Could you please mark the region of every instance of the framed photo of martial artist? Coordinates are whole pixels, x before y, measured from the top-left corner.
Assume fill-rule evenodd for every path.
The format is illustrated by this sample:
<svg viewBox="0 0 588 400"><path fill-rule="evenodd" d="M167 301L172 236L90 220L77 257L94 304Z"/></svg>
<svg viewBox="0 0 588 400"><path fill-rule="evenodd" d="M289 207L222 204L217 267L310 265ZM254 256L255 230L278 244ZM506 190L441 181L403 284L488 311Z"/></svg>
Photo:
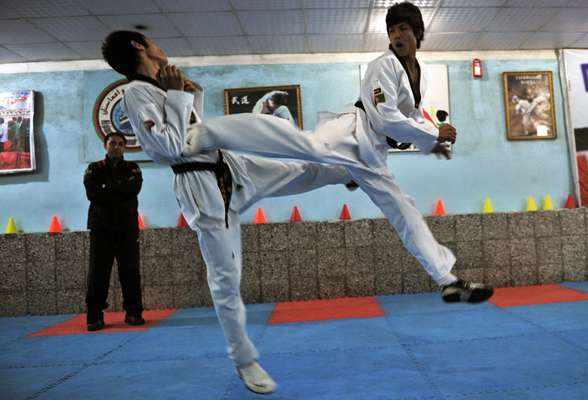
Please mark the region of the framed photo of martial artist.
<svg viewBox="0 0 588 400"><path fill-rule="evenodd" d="M504 99L506 119L507 140L529 140L556 139L556 128L555 110L553 98L553 80L551 71L528 71L520 72L503 72Z"/></svg>
<svg viewBox="0 0 588 400"><path fill-rule="evenodd" d="M448 72L446 64L437 64L421 63L422 74L425 78L427 87L422 106L422 116L426 123L434 126L438 128L442 123L450 123L450 118ZM412 144L409 148L403 149L390 148L389 152L418 152L419 150ZM360 77L360 86L368 66L362 63L359 67ZM448 145L450 150L453 149L453 145Z"/></svg>
<svg viewBox="0 0 588 400"><path fill-rule="evenodd" d="M287 85L283 86L272 86L224 89L224 114L253 113L273 115L290 121L293 125L303 129L303 121L302 114L300 85Z"/></svg>
<svg viewBox="0 0 588 400"><path fill-rule="evenodd" d="M31 90L17 90L13 91L0 92L0 174L8 174L33 171L36 170L33 122L34 112L34 92Z"/></svg>

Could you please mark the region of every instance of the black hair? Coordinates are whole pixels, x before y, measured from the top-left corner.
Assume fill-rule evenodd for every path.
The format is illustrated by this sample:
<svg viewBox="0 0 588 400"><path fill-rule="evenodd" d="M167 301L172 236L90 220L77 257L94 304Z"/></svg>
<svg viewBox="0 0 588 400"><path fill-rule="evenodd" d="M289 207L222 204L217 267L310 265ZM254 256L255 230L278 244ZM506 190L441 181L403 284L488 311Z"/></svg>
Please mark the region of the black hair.
<svg viewBox="0 0 588 400"><path fill-rule="evenodd" d="M386 19L387 33L392 26L404 22L411 26L412 29L417 41L417 49L420 48L420 44L424 39L424 30L425 32L424 24L421 12L419 8L411 3L407 2L397 3L388 8Z"/></svg>
<svg viewBox="0 0 588 400"><path fill-rule="evenodd" d="M104 138L104 145L106 146L109 139L114 136L118 136L122 138L126 146L127 142L127 140L124 134L114 131L116 132L111 132L107 134Z"/></svg>
<svg viewBox="0 0 588 400"><path fill-rule="evenodd" d="M103 58L114 70L127 77L135 73L139 62L137 49L132 45L131 41L135 41L142 45L147 46L147 41L145 36L139 32L131 31L113 31L104 40L101 47Z"/></svg>
<svg viewBox="0 0 588 400"><path fill-rule="evenodd" d="M275 93L271 98L276 104L283 105L287 105L288 103L288 98L289 94L286 92L277 92L279 93Z"/></svg>

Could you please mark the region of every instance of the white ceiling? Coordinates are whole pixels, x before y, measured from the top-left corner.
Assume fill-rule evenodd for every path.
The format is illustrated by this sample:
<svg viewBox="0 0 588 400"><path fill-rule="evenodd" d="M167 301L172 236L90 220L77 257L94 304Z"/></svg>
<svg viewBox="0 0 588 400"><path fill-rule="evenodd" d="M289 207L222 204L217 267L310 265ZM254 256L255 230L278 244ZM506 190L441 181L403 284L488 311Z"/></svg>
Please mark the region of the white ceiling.
<svg viewBox="0 0 588 400"><path fill-rule="evenodd" d="M170 56L302 53L333 53L378 51L386 48L385 19L386 9L395 0L0 0L0 63L69 60L100 59L100 41L112 30L131 29L138 24L147 26L145 34L157 40ZM472 50L547 49L572 47L588 49L588 0L416 0L412 2L421 7L426 27L425 39L421 49L436 51Z"/></svg>

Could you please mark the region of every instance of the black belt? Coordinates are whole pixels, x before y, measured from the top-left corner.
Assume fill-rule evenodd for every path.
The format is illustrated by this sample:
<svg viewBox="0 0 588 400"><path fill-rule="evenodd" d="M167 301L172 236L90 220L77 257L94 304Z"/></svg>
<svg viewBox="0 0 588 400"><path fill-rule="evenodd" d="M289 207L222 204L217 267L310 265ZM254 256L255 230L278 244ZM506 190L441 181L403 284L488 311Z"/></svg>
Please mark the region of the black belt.
<svg viewBox="0 0 588 400"><path fill-rule="evenodd" d="M409 148L413 144L409 143L400 143L393 139L387 136L386 137L386 141L388 145L392 148L401 150L405 150ZM363 104L361 100L359 100L353 105L358 108L359 108L365 112L365 109Z"/></svg>
<svg viewBox="0 0 588 400"><path fill-rule="evenodd" d="M228 212L233 189L232 186L232 177L230 169L224 161L222 152L218 150L219 157L217 163L199 162L194 162L172 165L171 168L175 174L179 174L194 171L210 171L214 172L216 177L218 186L222 196L225 208L225 219L226 227L229 228L228 219Z"/></svg>
<svg viewBox="0 0 588 400"><path fill-rule="evenodd" d="M218 167L217 163L197 162L192 162L188 163L178 164L170 166L175 174L179 174L192 171L216 171Z"/></svg>

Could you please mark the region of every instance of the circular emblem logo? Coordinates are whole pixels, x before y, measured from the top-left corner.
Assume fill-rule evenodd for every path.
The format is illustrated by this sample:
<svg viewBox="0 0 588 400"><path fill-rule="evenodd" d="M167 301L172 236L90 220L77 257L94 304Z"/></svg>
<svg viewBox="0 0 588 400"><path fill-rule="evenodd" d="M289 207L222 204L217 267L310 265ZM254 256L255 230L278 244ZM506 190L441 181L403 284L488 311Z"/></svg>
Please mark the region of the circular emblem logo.
<svg viewBox="0 0 588 400"><path fill-rule="evenodd" d="M125 136L127 142L125 148L132 151L133 150L137 151L141 149L140 145L133 131L129 120L122 107L122 102L124 91L129 82L128 80L124 79L113 83L103 90L96 101L93 112L94 127L98 135L102 140L110 133L117 132Z"/></svg>

